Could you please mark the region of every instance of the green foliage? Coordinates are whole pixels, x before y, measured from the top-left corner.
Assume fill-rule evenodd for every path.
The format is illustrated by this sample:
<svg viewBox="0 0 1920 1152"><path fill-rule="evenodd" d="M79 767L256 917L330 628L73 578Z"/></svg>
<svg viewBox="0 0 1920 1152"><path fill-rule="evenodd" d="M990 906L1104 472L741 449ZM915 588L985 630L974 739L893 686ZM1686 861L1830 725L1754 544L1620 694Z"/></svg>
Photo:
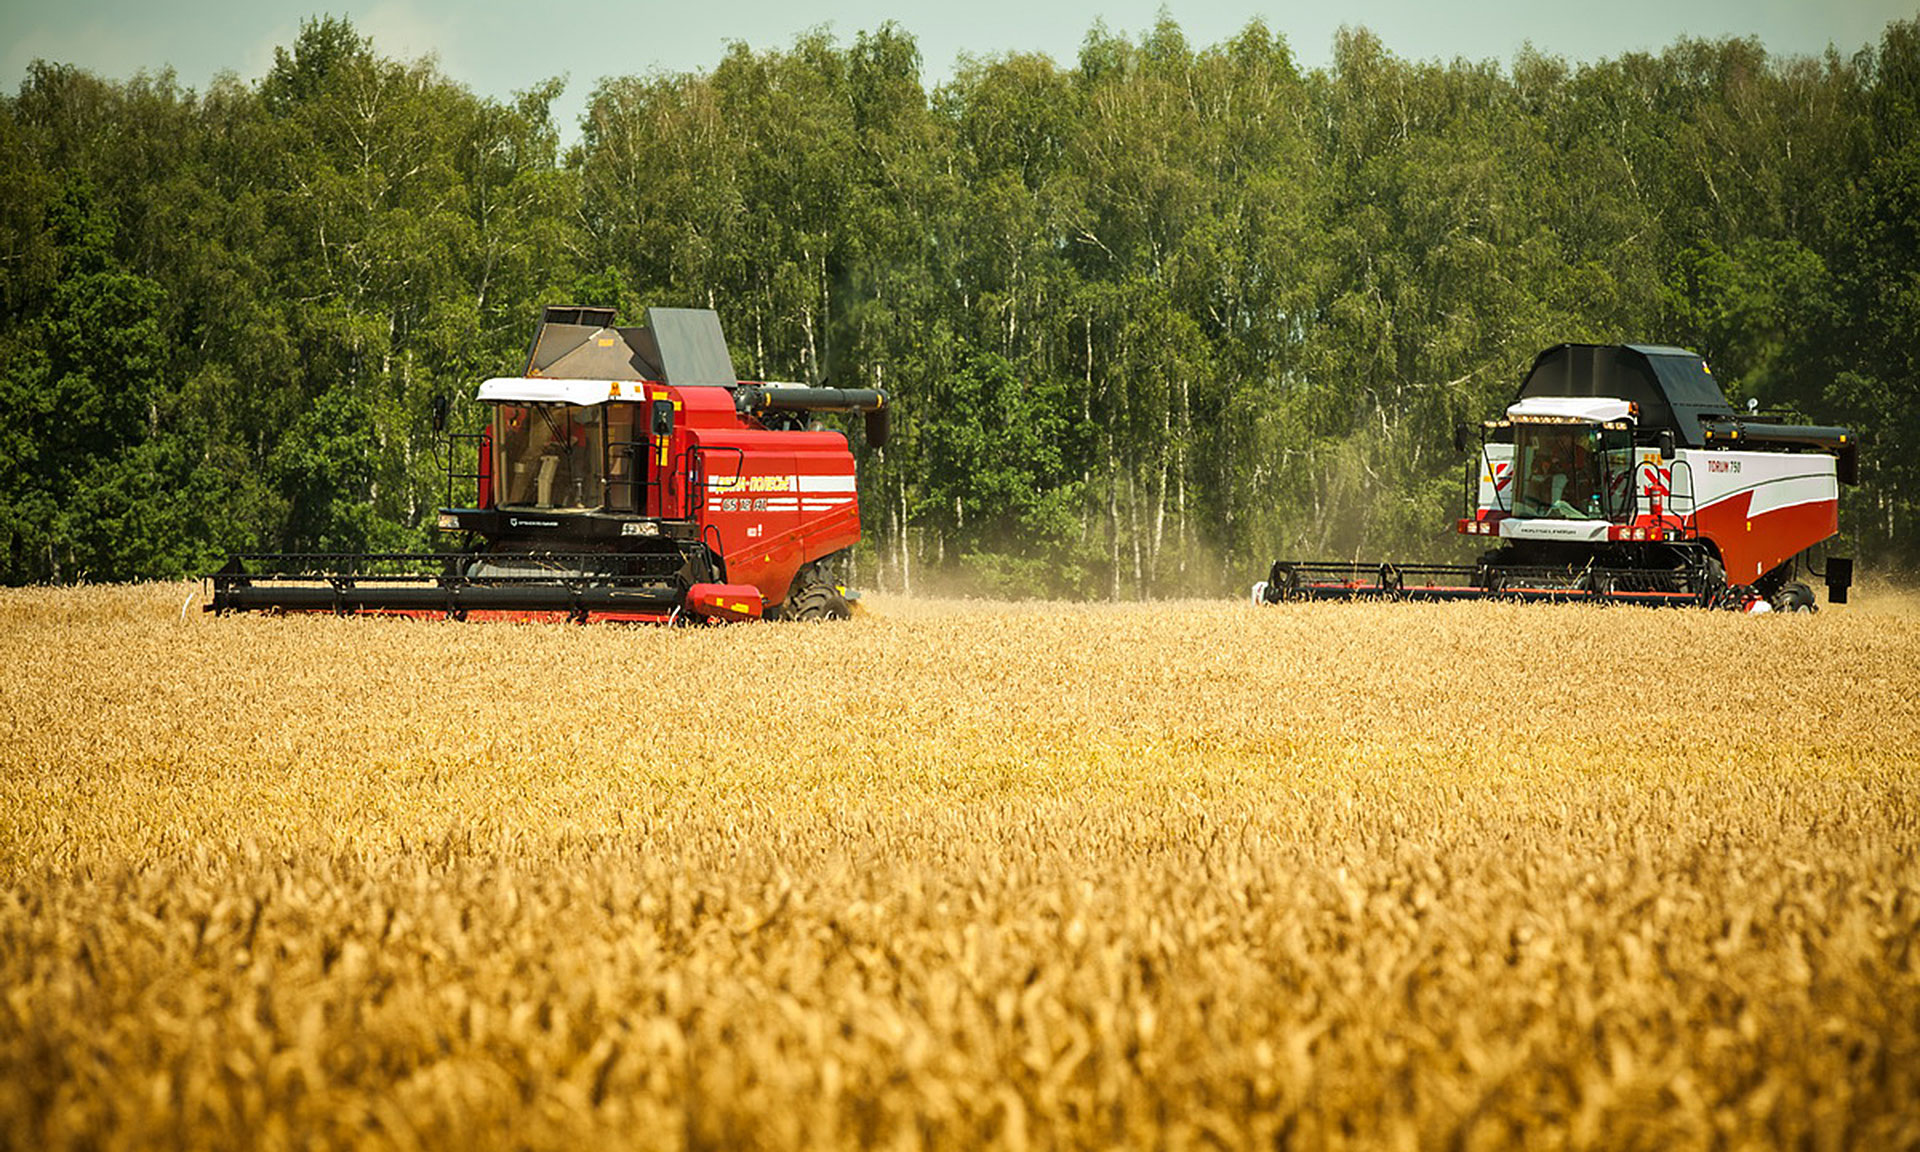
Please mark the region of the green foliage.
<svg viewBox="0 0 1920 1152"><path fill-rule="evenodd" d="M1329 68L1302 72L1286 40L1257 21L1221 45L1195 45L1165 16L1135 39L1095 24L1071 66L1020 53L967 59L950 82L928 91L913 36L889 23L842 43L818 30L779 50L732 44L710 72L606 78L593 92L578 144L562 156L550 109L564 81L547 80L503 103L476 97L425 62L394 61L343 18L309 20L256 85L227 77L196 94L163 72L115 82L40 61L0 110L0 414L0 577L12 582L187 575L236 548L352 549L419 545L444 486L427 404L454 397L457 426L476 422L473 382L512 366L543 303L716 307L743 375L886 388L893 397L893 443L863 453L864 565L899 587L930 566L999 594L1169 595L1241 585L1280 553L1441 555L1461 479L1450 428L1498 412L1536 350L1563 340L1671 342L1700 349L1735 395L1867 431L1866 480L1843 514L1864 560L1913 564L1920 484L1920 22L1899 22L1855 57L1774 58L1753 40L1698 41L1578 66L1525 49L1511 63L1403 61L1364 28L1340 33Z"/></svg>
<svg viewBox="0 0 1920 1152"><path fill-rule="evenodd" d="M994 580L998 592L1061 592L1074 586L1084 575L1074 549L1079 535L1083 483L1077 478L1086 454L1083 433L1074 426L1070 388L1057 381L1021 381L1012 365L997 354L962 351L943 398L944 419L929 423L920 438L921 500L914 522L935 528L956 560L966 552L977 572L1024 572L1030 581L1015 589ZM1025 563L1015 566L978 558L983 554L1020 557Z"/></svg>
<svg viewBox="0 0 1920 1152"><path fill-rule="evenodd" d="M308 409L283 441L271 462L278 487L291 497L286 545L328 552L391 550L406 542L400 527L375 515L375 480L379 450L373 409L366 400L344 387L326 392Z"/></svg>

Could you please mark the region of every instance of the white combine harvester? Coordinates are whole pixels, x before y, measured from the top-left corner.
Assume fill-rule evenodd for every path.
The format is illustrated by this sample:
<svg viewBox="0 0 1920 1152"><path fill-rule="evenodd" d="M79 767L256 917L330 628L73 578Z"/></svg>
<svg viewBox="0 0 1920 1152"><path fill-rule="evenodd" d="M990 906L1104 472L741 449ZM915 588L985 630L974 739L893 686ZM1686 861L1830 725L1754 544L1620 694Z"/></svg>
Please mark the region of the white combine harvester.
<svg viewBox="0 0 1920 1152"><path fill-rule="evenodd" d="M1856 439L1849 429L1795 424L1732 409L1701 357L1684 349L1654 346L1562 344L1539 354L1504 418L1483 424L1463 495L1472 501L1455 528L1492 546L1474 565L1278 561L1252 592L1256 603L1332 598L1589 600L1785 609L1813 608L1814 591L1797 578L1802 570L1826 580L1830 602L1845 603L1852 576L1851 560L1831 556L1816 570L1813 552L1838 532L1838 485L1856 482ZM1465 425L1456 431L1456 448L1465 452L1475 437Z"/></svg>

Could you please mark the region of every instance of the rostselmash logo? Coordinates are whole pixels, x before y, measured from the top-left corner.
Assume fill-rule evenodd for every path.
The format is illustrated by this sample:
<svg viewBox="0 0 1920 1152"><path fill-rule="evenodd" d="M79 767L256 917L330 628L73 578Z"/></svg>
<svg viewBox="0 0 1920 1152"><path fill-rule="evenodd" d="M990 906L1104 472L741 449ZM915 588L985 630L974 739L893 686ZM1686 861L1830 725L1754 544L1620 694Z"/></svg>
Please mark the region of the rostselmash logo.
<svg viewBox="0 0 1920 1152"><path fill-rule="evenodd" d="M548 520L533 520L509 517L509 527L518 528L559 528L559 522Z"/></svg>

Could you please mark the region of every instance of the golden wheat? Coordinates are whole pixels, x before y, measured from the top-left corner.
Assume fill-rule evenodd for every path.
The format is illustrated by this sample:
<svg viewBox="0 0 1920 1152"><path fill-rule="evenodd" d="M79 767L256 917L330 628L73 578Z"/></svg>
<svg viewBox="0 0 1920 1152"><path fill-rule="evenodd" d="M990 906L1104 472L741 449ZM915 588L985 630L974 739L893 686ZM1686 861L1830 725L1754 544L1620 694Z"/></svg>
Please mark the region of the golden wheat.
<svg viewBox="0 0 1920 1152"><path fill-rule="evenodd" d="M1270 1148L1920 1147L1920 603L1870 588L1859 605L1800 617L1523 606L1023 606L884 600L847 626L772 625L680 630L183 616L184 586L0 593L0 1130L12 1148L1261 1146Z"/></svg>

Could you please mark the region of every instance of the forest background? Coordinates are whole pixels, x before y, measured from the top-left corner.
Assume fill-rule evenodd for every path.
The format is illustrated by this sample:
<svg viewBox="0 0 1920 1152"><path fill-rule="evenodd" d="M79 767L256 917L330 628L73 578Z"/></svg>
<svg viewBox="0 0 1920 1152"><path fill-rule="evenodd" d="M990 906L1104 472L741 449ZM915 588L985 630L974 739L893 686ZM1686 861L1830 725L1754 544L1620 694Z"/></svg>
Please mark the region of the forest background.
<svg viewBox="0 0 1920 1152"><path fill-rule="evenodd" d="M1277 556L1450 559L1466 460L1451 447L1453 425L1498 415L1536 352L1561 341L1670 343L1700 351L1732 397L1863 432L1862 484L1843 493L1844 546L1882 572L1914 566L1920 459L1920 20L1889 24L1879 44L1817 57L1772 57L1756 39L1680 40L1661 52L1579 64L1525 50L1510 62L1401 60L1364 28L1342 31L1326 69L1301 69L1283 37L1254 22L1228 42L1196 48L1170 18L1135 38L1094 25L1071 67L1034 54L971 59L929 91L913 37L891 24L842 42L822 30L775 51L735 43L711 71L607 78L594 90L577 145L563 148L551 112L560 78L501 103L449 80L431 60L392 60L343 19L310 20L257 84L228 75L195 92L164 71L120 81L41 61L0 111L0 580L61 582L192 577L239 550L381 550L425 547L448 488L433 399L452 400L455 428L477 427L476 382L518 370L542 304L613 304L630 323L649 305L717 308L743 378L884 387L894 399L893 441L874 451L855 433L867 535L855 559L868 586L1127 598L1244 588Z"/></svg>

